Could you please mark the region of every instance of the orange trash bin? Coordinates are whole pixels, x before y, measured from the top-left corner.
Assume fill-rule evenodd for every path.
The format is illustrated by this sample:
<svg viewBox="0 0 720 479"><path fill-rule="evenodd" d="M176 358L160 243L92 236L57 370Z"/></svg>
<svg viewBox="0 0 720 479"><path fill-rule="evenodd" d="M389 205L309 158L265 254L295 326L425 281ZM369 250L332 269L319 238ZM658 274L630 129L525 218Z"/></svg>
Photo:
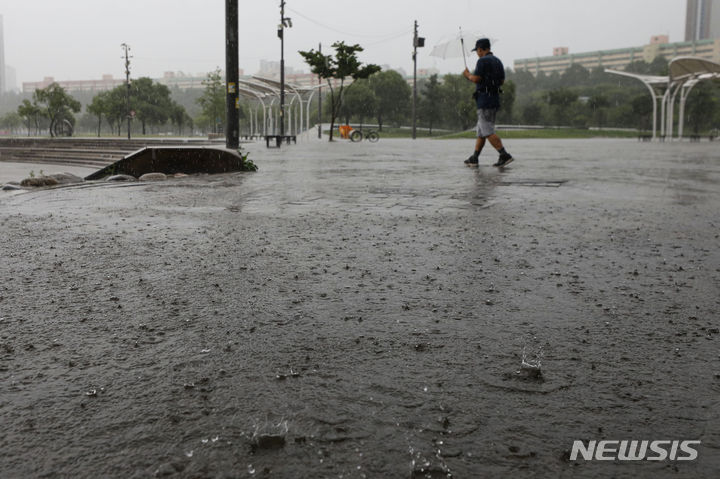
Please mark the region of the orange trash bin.
<svg viewBox="0 0 720 479"><path fill-rule="evenodd" d="M350 132L354 129L349 125L341 125L338 127L341 138L345 139L349 139Z"/></svg>

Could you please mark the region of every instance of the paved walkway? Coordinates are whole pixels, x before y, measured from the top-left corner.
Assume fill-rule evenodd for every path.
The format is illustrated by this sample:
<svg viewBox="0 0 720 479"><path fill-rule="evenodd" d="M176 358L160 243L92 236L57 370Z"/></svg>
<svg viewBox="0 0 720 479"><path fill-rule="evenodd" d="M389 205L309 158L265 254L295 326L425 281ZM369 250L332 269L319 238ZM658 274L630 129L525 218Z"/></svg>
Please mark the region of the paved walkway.
<svg viewBox="0 0 720 479"><path fill-rule="evenodd" d="M44 164L5 162L0 162L0 186L10 182L19 182L29 177L31 172L36 176L40 176L41 171L46 175L50 174L67 172L78 176L83 177L97 170L90 168L71 166L63 166Z"/></svg>
<svg viewBox="0 0 720 479"><path fill-rule="evenodd" d="M276 150L250 145L259 173L182 178L154 184L93 185L0 195L1 258L0 349L2 477L70 476L137 477L449 477L709 477L720 469L720 361L718 214L720 203L720 151L712 144L654 144L606 140L506 142L516 161L503 172L486 165L474 170L461 165L472 145L470 141L382 140L378 144L308 143ZM600 463L568 460L576 439L701 439L696 462ZM541 377L521 365L541 361ZM487 152L480 161L489 166L496 158Z"/></svg>

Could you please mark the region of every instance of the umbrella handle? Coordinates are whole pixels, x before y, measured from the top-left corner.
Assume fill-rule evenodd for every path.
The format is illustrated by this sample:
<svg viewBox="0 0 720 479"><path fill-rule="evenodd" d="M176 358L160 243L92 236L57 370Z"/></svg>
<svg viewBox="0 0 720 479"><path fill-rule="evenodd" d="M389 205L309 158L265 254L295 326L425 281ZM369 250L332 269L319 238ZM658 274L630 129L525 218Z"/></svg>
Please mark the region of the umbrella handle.
<svg viewBox="0 0 720 479"><path fill-rule="evenodd" d="M464 43L464 38L461 37L460 39L461 43L464 62L466 69L468 68L467 66L467 62L465 50Z"/></svg>

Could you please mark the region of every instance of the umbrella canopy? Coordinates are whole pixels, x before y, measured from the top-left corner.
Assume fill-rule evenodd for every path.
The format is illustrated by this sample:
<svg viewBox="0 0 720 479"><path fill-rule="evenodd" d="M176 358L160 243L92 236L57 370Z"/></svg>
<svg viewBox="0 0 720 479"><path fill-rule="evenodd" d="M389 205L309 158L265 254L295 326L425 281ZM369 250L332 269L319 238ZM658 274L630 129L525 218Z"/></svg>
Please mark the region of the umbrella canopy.
<svg viewBox="0 0 720 479"><path fill-rule="evenodd" d="M483 38L489 38L488 36L475 32L466 32L461 29L453 35L446 37L439 43L433 47L429 55L435 57L443 59L462 58L466 59L468 55L472 55L472 51L475 45L476 40ZM491 39L491 43L494 43L494 39Z"/></svg>
<svg viewBox="0 0 720 479"><path fill-rule="evenodd" d="M474 46L476 38L471 34L464 34L463 32L459 32L454 36L439 43L433 47L429 55L433 57L437 57L442 59L459 58L468 55Z"/></svg>

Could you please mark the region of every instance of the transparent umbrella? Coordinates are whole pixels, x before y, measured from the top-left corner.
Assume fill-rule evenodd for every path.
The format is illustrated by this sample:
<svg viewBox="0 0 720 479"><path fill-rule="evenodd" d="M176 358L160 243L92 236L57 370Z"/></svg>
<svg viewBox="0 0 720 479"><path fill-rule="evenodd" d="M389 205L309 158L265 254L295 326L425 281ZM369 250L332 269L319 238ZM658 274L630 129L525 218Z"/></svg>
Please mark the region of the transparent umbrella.
<svg viewBox="0 0 720 479"><path fill-rule="evenodd" d="M458 58L463 57L467 69L467 56L471 53L477 39L484 38L490 38L485 35L475 32L467 32L461 29L453 35L446 37L439 43L433 47L429 55L433 57L444 59Z"/></svg>

